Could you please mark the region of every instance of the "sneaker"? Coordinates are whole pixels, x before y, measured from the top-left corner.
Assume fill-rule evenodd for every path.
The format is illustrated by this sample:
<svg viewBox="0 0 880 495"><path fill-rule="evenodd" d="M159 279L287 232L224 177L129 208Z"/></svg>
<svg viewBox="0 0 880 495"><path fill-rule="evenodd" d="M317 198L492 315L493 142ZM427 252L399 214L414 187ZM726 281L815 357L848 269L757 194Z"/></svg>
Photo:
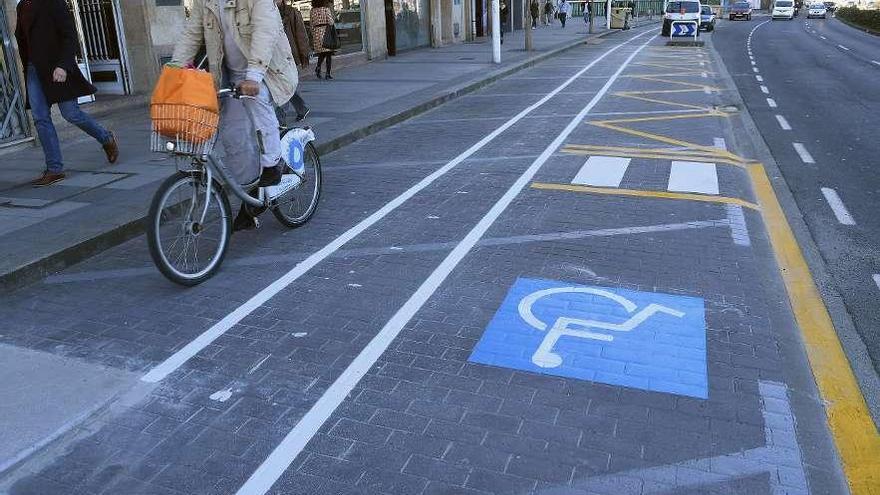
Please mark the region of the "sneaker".
<svg viewBox="0 0 880 495"><path fill-rule="evenodd" d="M65 179L65 173L56 173L45 171L40 177L32 181L31 185L35 187L43 187L51 185L59 182Z"/></svg>
<svg viewBox="0 0 880 495"><path fill-rule="evenodd" d="M115 134L111 131L111 139L109 142L102 145L104 151L106 155L107 159L110 164L114 164L117 160L119 156L119 150L117 140Z"/></svg>
<svg viewBox="0 0 880 495"><path fill-rule="evenodd" d="M306 119L309 114L310 114L310 109L306 109L306 111L302 114L298 114L296 118L296 122L300 122Z"/></svg>
<svg viewBox="0 0 880 495"><path fill-rule="evenodd" d="M281 164L279 163L272 167L264 167L261 174L260 179L258 183L258 187L268 187L276 185L280 183L282 178Z"/></svg>

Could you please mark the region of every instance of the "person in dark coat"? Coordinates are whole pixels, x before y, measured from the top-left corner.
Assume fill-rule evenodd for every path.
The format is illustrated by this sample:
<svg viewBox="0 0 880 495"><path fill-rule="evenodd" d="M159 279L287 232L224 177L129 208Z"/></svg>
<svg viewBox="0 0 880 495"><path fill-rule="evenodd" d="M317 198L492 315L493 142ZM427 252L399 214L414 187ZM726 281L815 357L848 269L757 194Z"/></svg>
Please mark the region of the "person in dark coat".
<svg viewBox="0 0 880 495"><path fill-rule="evenodd" d="M35 186L47 186L61 181L65 178L59 140L50 113L51 105L57 104L63 117L97 140L102 146L109 162L115 164L119 153L115 135L101 126L91 117L80 109L77 98L96 93L96 88L86 80L80 71L75 59L79 45L73 17L64 0L21 0L17 7L17 20L15 32L25 76L27 93L27 106L31 111L46 160L46 169L42 175L31 183Z"/></svg>
<svg viewBox="0 0 880 495"><path fill-rule="evenodd" d="M310 47L308 33L300 11L296 8L288 4L283 0L276 0L276 4L280 10L283 26L294 58L297 66L301 69L307 69L309 65L309 55ZM289 102L295 109L297 122L304 120L310 111L297 91Z"/></svg>

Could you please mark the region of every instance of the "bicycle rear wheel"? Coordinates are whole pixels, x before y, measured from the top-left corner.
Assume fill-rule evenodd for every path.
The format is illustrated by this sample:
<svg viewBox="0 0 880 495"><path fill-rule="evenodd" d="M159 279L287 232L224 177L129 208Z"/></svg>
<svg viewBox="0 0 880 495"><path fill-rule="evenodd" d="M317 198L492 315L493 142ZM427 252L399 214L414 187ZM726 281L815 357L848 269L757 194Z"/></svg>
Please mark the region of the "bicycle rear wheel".
<svg viewBox="0 0 880 495"><path fill-rule="evenodd" d="M186 286L194 286L210 278L219 268L226 253L232 228L229 201L217 182L210 184L211 196L207 211L205 211L206 189L207 185L202 174L178 172L163 183L154 196L149 213L147 233L150 254L160 272L171 281Z"/></svg>
<svg viewBox="0 0 880 495"><path fill-rule="evenodd" d="M291 228L299 227L307 222L314 213L320 200L322 185L322 172L320 160L317 151L312 143L308 143L303 154L304 167L299 185L275 199L274 204L270 207L275 217L283 224ZM285 173L293 173L289 168Z"/></svg>

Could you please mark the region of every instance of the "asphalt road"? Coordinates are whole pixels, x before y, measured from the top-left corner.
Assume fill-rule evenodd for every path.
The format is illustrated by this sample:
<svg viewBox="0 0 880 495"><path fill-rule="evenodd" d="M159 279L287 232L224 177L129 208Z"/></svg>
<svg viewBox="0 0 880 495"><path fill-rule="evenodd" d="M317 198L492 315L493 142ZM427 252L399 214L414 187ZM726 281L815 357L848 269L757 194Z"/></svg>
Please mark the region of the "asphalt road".
<svg viewBox="0 0 880 495"><path fill-rule="evenodd" d="M191 290L174 286L155 271L142 236L8 295L0 306L0 343L137 374L137 387L0 479L0 492L12 495L265 495L598 494L653 493L846 494L843 466L853 466L837 451L792 306L776 263L780 224L770 233L764 215L776 204L752 185L757 169L747 161L741 119L711 110L729 104L735 91L710 48L670 47L651 29L637 28L580 46L322 157L326 173L323 203L310 223L291 231L268 218L260 230L235 234L223 268L214 278ZM872 451L845 437L846 452L867 452L855 471L874 474ZM682 56L695 62L683 71Z"/></svg>
<svg viewBox="0 0 880 495"><path fill-rule="evenodd" d="M877 132L880 121L880 92L877 87L880 76L880 38L855 30L835 19L807 19L802 15L793 21L769 21L767 17L756 17L753 21L722 22L717 28L716 45L762 135L779 165L862 338L867 346L875 368L880 369L880 273L880 143ZM840 198L836 213L831 204L837 201L830 189ZM750 32L751 36L751 61L748 46Z"/></svg>

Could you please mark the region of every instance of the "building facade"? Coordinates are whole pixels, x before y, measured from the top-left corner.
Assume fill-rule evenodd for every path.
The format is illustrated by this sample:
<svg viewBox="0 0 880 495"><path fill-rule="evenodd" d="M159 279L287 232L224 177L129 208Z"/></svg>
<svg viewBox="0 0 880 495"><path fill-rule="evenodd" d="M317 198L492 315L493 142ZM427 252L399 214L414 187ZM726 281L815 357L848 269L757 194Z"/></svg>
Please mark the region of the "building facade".
<svg viewBox="0 0 880 495"><path fill-rule="evenodd" d="M108 95L134 95L142 97L150 92L162 65L169 60L175 43L183 27L191 0L66 0L75 20L80 42L79 67L99 90L97 96L83 101L100 100ZM476 25L473 15L475 0L333 0L337 26L343 45L339 56L354 59L380 59L410 49L454 43L473 39ZM0 61L0 147L13 145L32 139L33 131L24 107L23 79L14 36L16 0L0 0L0 38L2 51ZM284 0L300 9L307 24L311 7L311 0Z"/></svg>

